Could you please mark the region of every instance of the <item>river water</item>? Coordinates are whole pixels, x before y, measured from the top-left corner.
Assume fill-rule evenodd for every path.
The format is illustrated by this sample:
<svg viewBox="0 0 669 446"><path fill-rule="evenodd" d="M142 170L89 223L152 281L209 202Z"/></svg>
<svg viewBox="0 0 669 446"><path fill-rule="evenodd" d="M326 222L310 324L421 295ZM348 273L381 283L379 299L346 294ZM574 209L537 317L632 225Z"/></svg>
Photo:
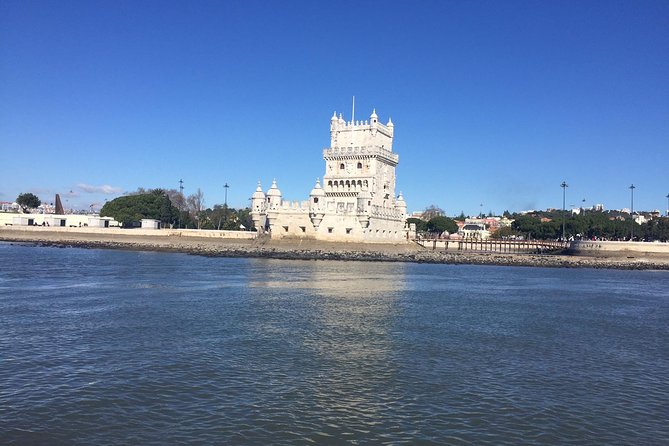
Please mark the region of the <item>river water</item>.
<svg viewBox="0 0 669 446"><path fill-rule="evenodd" d="M493 445L600 444L669 445L669 272L353 262L210 258L164 253L40 247L0 243L0 444L414 444Z"/></svg>

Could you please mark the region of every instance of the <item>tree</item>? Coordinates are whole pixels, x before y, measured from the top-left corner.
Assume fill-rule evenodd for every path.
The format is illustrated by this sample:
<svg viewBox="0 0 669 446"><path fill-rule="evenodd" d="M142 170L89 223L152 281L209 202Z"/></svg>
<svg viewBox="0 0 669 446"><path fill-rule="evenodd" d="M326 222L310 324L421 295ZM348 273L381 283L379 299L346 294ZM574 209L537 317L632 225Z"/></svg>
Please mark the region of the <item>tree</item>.
<svg viewBox="0 0 669 446"><path fill-rule="evenodd" d="M412 224L412 223L416 225L416 231L419 232L425 232L428 230L427 227L427 222L424 220L417 218L412 217L407 219L407 224Z"/></svg>
<svg viewBox="0 0 669 446"><path fill-rule="evenodd" d="M433 218L438 216L442 216L446 213L440 208L434 205L430 205L423 211L422 218L426 221L428 221Z"/></svg>
<svg viewBox="0 0 669 446"><path fill-rule="evenodd" d="M22 208L24 213L27 213L29 209L38 208L41 204L41 200L35 195L31 193L22 193L17 197L16 202Z"/></svg>
<svg viewBox="0 0 669 446"><path fill-rule="evenodd" d="M516 237L520 235L520 233L510 227L503 227L498 230L494 232L491 234L491 238L496 239L511 239Z"/></svg>
<svg viewBox="0 0 669 446"><path fill-rule="evenodd" d="M427 228L429 232L434 233L439 233L448 232L449 234L454 233L458 231L458 227L454 220L446 217L441 216L437 216L427 221Z"/></svg>
<svg viewBox="0 0 669 446"><path fill-rule="evenodd" d="M204 205L204 195L202 191L198 188L196 193L189 196L186 200L187 205L191 218L197 222L198 229L200 229L200 222Z"/></svg>
<svg viewBox="0 0 669 446"><path fill-rule="evenodd" d="M242 229L241 226L244 226L243 230L251 230L254 226L253 221L251 215L251 208L245 208L237 210L237 222L240 224L238 229Z"/></svg>
<svg viewBox="0 0 669 446"><path fill-rule="evenodd" d="M154 219L159 220L164 224L170 224L175 222L178 217L178 210L172 206L166 191L160 189L156 189L146 193L122 196L108 202L104 205L100 211L100 216L109 216L120 222L125 227L132 227L139 223L141 219Z"/></svg>

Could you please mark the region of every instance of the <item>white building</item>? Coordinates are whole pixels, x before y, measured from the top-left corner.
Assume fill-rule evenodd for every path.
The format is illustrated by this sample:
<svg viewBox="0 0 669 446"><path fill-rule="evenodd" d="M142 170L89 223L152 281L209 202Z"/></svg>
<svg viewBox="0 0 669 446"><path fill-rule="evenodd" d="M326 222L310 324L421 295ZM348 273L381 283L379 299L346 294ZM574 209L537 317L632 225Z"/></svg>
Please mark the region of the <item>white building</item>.
<svg viewBox="0 0 669 446"><path fill-rule="evenodd" d="M341 115L333 115L330 122L331 145L322 151L325 162L325 173L322 183L317 179L308 201L298 202L284 201L275 180L265 195L262 190L260 182L252 198L252 219L259 232L267 232L273 238L295 237L334 241L383 242L398 242L407 240L406 215L406 204L401 194L395 195L395 169L400 158L392 150L394 126L390 119L386 125L379 123L377 114L374 110L368 121L345 122Z"/></svg>
<svg viewBox="0 0 669 446"><path fill-rule="evenodd" d="M141 219L141 228L144 229L159 229L160 221L161 220L151 219Z"/></svg>
<svg viewBox="0 0 669 446"><path fill-rule="evenodd" d="M462 238L466 239L487 240L490 236L490 232L486 229L484 224L471 223L467 223L457 232Z"/></svg>

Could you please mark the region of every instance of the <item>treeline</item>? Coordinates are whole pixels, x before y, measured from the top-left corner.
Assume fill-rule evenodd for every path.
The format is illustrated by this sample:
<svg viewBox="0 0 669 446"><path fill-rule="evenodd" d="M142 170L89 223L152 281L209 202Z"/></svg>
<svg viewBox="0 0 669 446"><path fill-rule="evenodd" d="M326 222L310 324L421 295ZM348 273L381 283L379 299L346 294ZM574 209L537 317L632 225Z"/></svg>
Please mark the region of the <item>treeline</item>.
<svg viewBox="0 0 669 446"><path fill-rule="evenodd" d="M146 190L141 188L136 191L105 203L100 212L100 216L107 216L113 218L127 228L139 226L142 219L153 219L161 221L161 227L170 228L187 228L206 229L249 230L254 229L249 209L241 209L229 208L224 205L215 205L211 208L205 208L203 195L199 188L196 193L186 197L177 190L155 189Z"/></svg>
<svg viewBox="0 0 669 446"><path fill-rule="evenodd" d="M653 241L669 241L669 218L665 217L654 218L643 224L639 224L630 219L622 219L604 212L589 211L577 215L565 214L564 218L566 238L618 240L629 240L633 234L634 240ZM534 239L558 239L562 237L562 212L527 215L515 215L511 217L515 219L511 227L500 229L497 236L509 236L518 235ZM542 221L542 217L546 220L551 221Z"/></svg>
<svg viewBox="0 0 669 446"><path fill-rule="evenodd" d="M415 218L408 218L407 223L416 225L416 229L417 233L441 234L447 232L450 234L456 233L458 229L457 223L452 219L441 215L437 215L426 220Z"/></svg>

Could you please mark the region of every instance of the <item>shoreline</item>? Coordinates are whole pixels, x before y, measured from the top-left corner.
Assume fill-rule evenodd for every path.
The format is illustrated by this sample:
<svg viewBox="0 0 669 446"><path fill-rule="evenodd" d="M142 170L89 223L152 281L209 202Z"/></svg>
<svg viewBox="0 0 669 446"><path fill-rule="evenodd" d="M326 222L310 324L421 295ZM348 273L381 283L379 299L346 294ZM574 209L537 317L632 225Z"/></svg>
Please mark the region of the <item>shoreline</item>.
<svg viewBox="0 0 669 446"><path fill-rule="evenodd" d="M632 270L669 270L669 258L637 255L627 257L619 255L600 257L558 254L520 254L481 252L454 252L434 251L412 243L398 245L324 242L304 239L284 240L255 239L249 240L217 238L148 236L128 234L94 234L83 232L29 231L7 230L0 229L0 242L30 244L39 246L72 247L90 249L113 249L181 253L211 257L264 258L295 260L329 260L352 261L401 262L446 264L456 264L566 268L625 269Z"/></svg>

